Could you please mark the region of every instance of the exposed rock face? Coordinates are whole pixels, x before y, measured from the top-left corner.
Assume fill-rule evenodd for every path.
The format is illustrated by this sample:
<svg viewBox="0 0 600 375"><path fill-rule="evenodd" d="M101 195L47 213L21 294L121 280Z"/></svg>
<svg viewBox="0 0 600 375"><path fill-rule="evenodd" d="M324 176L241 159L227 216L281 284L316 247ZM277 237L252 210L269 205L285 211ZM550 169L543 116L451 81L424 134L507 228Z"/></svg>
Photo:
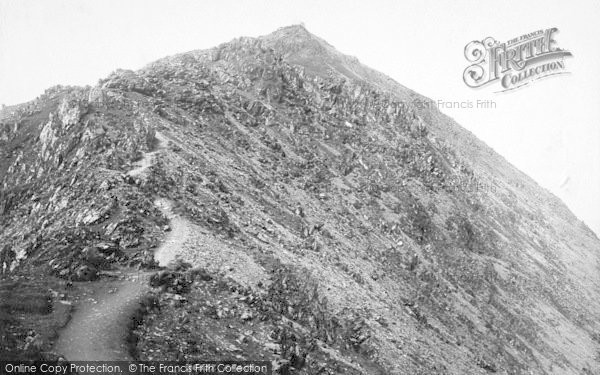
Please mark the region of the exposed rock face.
<svg viewBox="0 0 600 375"><path fill-rule="evenodd" d="M88 101L89 93L102 89L66 88L58 87L48 91L35 101L26 105L27 110L18 110L6 123L14 122L19 130L10 132L1 146L0 176L2 183L0 194L0 219L3 229L0 239L7 249L3 258L12 260L5 263L8 268L17 266L18 261L32 256L54 261L50 268L58 275L65 278L79 278L77 270L84 266L93 266L81 250L103 242L121 244L121 249L130 248L142 250L151 242L140 235L146 228L153 228L152 220L165 221L149 199L143 199L143 192L127 183L122 176L134 158L147 149L154 132L143 120L136 119L134 114L119 116L97 101ZM117 250L102 266L107 266L120 258ZM118 108L124 100L113 97L112 106ZM132 194L139 198L132 203Z"/></svg>
<svg viewBox="0 0 600 375"><path fill-rule="evenodd" d="M117 71L93 88L56 88L0 123L0 174L3 189L0 198L0 244L5 244L12 267L27 267L31 258L50 262L49 271L66 278L84 277L83 269L109 267L111 263L148 264L147 255L167 222L151 202L156 195L177 203L179 212L203 230L203 238L185 260L208 269L215 275L194 282L183 273L165 273L154 282L176 293L163 296L164 309L149 317L140 331L140 357L156 359L156 350L169 359L202 359L209 354L256 359L258 355L276 362L281 373L470 374L491 372L576 374L599 372L600 290L598 267L600 241L563 204L450 119L434 109L411 104L422 97L339 52L298 25L261 38L240 38L206 51L196 51L159 60L138 71ZM169 140L143 181L125 175L142 153L153 149L157 130ZM148 333L157 327L174 335L158 341ZM252 267L227 262L238 251ZM219 343L197 335L203 330L221 334Z"/></svg>

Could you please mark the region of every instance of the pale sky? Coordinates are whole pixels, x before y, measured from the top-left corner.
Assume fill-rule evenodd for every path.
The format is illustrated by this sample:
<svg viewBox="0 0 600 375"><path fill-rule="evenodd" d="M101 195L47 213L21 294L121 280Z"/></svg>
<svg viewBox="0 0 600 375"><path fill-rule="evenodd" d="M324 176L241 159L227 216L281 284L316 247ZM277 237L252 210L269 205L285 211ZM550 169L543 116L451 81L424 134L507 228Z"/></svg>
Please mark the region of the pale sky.
<svg viewBox="0 0 600 375"><path fill-rule="evenodd" d="M460 1L248 1L170 1L0 0L0 103L13 104L31 100L54 84L92 85L117 68L135 69L164 56L196 49L209 48L238 36L257 36L269 33L280 27L303 22L308 30L326 40L340 51L358 57L360 61L390 76L402 84L435 100L454 101L494 100L496 109L442 109L523 171L564 200L574 213L600 235L600 76L597 69L600 62L600 34L597 30L597 21L600 17L600 1L492 1L488 0ZM514 92L495 94L492 88L473 90L463 83L462 74L467 65L463 52L466 44L489 36L505 41L536 30L557 27L560 31L555 38L559 47L570 50L574 56L565 62L571 74L546 79Z"/></svg>

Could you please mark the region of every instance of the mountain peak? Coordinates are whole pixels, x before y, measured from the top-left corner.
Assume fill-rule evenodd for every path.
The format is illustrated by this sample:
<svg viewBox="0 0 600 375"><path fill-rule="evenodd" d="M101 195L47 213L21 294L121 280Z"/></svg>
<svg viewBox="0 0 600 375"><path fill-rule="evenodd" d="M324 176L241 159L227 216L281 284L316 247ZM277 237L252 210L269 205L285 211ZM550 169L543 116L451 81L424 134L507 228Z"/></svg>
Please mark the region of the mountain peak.
<svg viewBox="0 0 600 375"><path fill-rule="evenodd" d="M277 34L281 36L289 35L293 35L312 36L312 34L308 31L303 23L299 23L301 24L294 24L287 26L282 27L278 29L272 33L270 34Z"/></svg>
<svg viewBox="0 0 600 375"><path fill-rule="evenodd" d="M313 34L309 32L303 24L296 24L288 26L282 27L271 33L260 38L265 41L296 50L299 49L305 49L308 47L313 47L310 49L317 49L328 48L334 51L334 48L325 41Z"/></svg>
<svg viewBox="0 0 600 375"><path fill-rule="evenodd" d="M356 57L345 54L339 51L325 40L307 30L303 24L295 24L280 28L270 34L260 37L263 42L283 56L286 61L292 64L302 66L306 71L318 76L327 77L332 71L346 79L357 82L369 83L385 91L392 92L404 99L411 91L385 75L362 64Z"/></svg>

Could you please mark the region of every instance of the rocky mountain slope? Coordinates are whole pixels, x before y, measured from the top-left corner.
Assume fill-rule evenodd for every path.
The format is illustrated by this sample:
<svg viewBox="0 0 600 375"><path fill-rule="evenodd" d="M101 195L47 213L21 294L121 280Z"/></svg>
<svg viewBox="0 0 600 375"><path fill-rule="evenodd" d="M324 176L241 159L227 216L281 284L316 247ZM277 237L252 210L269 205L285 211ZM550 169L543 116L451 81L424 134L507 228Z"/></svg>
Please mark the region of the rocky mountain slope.
<svg viewBox="0 0 600 375"><path fill-rule="evenodd" d="M75 282L105 278L106 271L130 267L153 268L152 251L160 243L168 220L153 203L158 197L174 203L173 209L190 223L190 235L178 256L188 264L153 286L162 286L157 303L137 329L136 355L141 359L247 358L272 360L280 373L333 374L480 374L489 373L580 374L600 372L599 239L557 199L452 120L431 106L415 105L427 99L341 53L300 26L290 26L260 38L239 38L211 49L164 58L136 71L117 71L93 87L58 87L1 117L0 130L0 242L6 278L26 278L33 273ZM164 149L155 154L144 179L127 174L142 156L155 150L159 132ZM21 337L28 324L4 324L3 349L22 345L9 336ZM186 288L173 288L176 280L185 280Z"/></svg>

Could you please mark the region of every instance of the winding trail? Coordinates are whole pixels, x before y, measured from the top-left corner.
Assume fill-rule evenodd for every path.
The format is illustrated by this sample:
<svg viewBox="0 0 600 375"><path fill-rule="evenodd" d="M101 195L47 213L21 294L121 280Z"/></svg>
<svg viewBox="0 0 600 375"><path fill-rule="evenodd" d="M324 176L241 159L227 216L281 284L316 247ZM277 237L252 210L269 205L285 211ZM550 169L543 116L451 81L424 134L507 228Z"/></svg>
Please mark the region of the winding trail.
<svg viewBox="0 0 600 375"><path fill-rule="evenodd" d="M131 325L131 320L139 306L142 297L149 289L147 281L149 275L144 272L125 276L122 280L113 281L96 286L86 298L82 298L77 305L76 310L69 323L60 333L54 351L61 354L68 360L74 361L81 360L98 361L131 360L127 340Z"/></svg>
<svg viewBox="0 0 600 375"><path fill-rule="evenodd" d="M127 174L132 177L143 176L152 165L154 161L154 157L164 149L164 145L167 140L160 132L155 132L155 137L157 144L154 150L146 153L143 156L140 160L134 163L136 167L128 172Z"/></svg>
<svg viewBox="0 0 600 375"><path fill-rule="evenodd" d="M169 220L171 224L171 231L160 247L155 251L154 256L155 260L158 262L159 266L166 267L181 254L185 244L191 236L191 230L188 221L181 217L173 213L171 202L163 198L160 198L154 203Z"/></svg>
<svg viewBox="0 0 600 375"><path fill-rule="evenodd" d="M84 286L85 292L76 305L75 312L67 325L60 333L54 347L55 352L61 354L69 361L86 360L108 361L125 360L133 360L127 340L138 308L143 297L150 289L148 282L151 272L124 270L120 277L114 280L89 283ZM173 213L171 203L165 199L158 199L155 204L169 218L171 230L161 245L155 252L155 257L161 266L165 266L177 257L191 233L189 222ZM158 150L147 153L128 174L132 176L143 176L151 165L155 154L161 151L164 137L157 133L159 144Z"/></svg>

